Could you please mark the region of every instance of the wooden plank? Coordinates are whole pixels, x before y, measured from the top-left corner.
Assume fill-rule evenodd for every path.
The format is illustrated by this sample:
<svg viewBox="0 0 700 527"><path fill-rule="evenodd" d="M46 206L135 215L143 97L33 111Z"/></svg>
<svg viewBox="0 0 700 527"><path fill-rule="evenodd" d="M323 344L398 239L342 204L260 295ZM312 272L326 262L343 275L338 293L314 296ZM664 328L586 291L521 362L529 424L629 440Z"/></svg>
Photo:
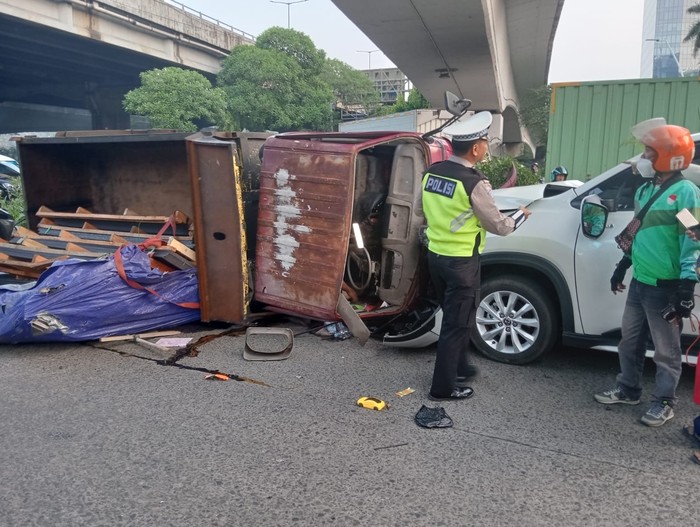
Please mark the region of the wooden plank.
<svg viewBox="0 0 700 527"><path fill-rule="evenodd" d="M12 243L16 243L23 246L26 247L41 249L48 249L49 247L39 241L35 238L17 238L18 241L16 242L13 239Z"/></svg>
<svg viewBox="0 0 700 527"><path fill-rule="evenodd" d="M93 222L100 221L116 222L143 223L155 223L164 224L170 220L170 216L148 215L131 215L99 214L91 213L79 206L78 211L74 213L53 211L42 205L37 212L36 216L42 218L80 220ZM189 223L189 218L183 213L179 211L174 211L173 216L176 224L184 224Z"/></svg>
<svg viewBox="0 0 700 527"><path fill-rule="evenodd" d="M62 230L59 233L58 238L62 240L70 240L74 241L77 240L81 240L81 238L73 233L68 231Z"/></svg>
<svg viewBox="0 0 700 527"><path fill-rule="evenodd" d="M81 246L72 242L68 242L66 245L65 250L67 251L84 252L88 252L88 250Z"/></svg>
<svg viewBox="0 0 700 527"><path fill-rule="evenodd" d="M108 254L108 251L100 253L92 252L73 252L61 250L30 248L6 242L0 242L0 252L10 255L14 259L18 259L31 260L36 253L48 258L53 258L61 256L66 256L75 257L81 259L90 259L101 258Z"/></svg>
<svg viewBox="0 0 700 527"><path fill-rule="evenodd" d="M68 234L69 237L36 235L34 238L25 239L21 238L14 238L10 241L19 245L28 246L26 242L31 242L40 243L42 247L65 251L66 250L72 250L80 252L88 251L99 252L104 251L109 253L113 252L123 244L106 241L86 240Z"/></svg>
<svg viewBox="0 0 700 527"><path fill-rule="evenodd" d="M39 235L38 234L31 230L27 228L20 225L16 225L14 229L14 235L18 237L22 237L27 238L32 237L36 237Z"/></svg>
<svg viewBox="0 0 700 527"><path fill-rule="evenodd" d="M18 260L12 260L0 262L0 265L20 269L44 269L51 266L54 262L62 260L67 259L67 257L63 257L47 259L43 257L40 257L35 260L30 262Z"/></svg>
<svg viewBox="0 0 700 527"><path fill-rule="evenodd" d="M131 233L124 231L101 230L94 227L87 228L64 226L57 225L53 223L43 223L47 219L42 219L37 228L37 232L42 235L61 237L63 232L71 234L81 239L105 241L110 241L113 236L118 236L132 243L139 243L154 236L150 234L145 234ZM177 236L177 239L189 247L195 245L191 236Z"/></svg>
<svg viewBox="0 0 700 527"><path fill-rule="evenodd" d="M123 245L130 243L126 238L120 235L114 234L110 237L110 242L114 244Z"/></svg>
<svg viewBox="0 0 700 527"><path fill-rule="evenodd" d="M99 342L132 341L136 338L140 338L143 339L161 337L175 336L176 335L181 334L181 332L176 330L165 330L163 331L157 331L132 335L121 335L105 337L100 338Z"/></svg>
<svg viewBox="0 0 700 527"><path fill-rule="evenodd" d="M193 262L196 262L196 255L195 251L186 246L182 243L173 237L170 237L168 240L167 245L173 248L174 251Z"/></svg>
<svg viewBox="0 0 700 527"><path fill-rule="evenodd" d="M29 279L36 280L41 274L44 270L38 270L32 269L28 270L7 266L0 264L0 272L15 276L16 277Z"/></svg>

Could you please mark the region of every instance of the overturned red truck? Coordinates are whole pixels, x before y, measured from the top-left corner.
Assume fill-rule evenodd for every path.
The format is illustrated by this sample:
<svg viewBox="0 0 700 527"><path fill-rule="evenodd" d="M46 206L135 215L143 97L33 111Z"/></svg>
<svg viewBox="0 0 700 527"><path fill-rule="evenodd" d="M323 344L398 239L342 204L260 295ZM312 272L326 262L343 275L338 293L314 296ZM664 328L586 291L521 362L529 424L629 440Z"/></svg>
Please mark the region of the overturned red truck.
<svg viewBox="0 0 700 527"><path fill-rule="evenodd" d="M431 163L448 158L453 151L448 140L433 135L437 130L424 135L410 132L322 133L306 132L276 134L248 133L200 133L187 136L176 132L130 131L64 133L52 138L23 138L18 142L30 227L37 227L37 212L43 205L57 211L85 207L96 213L115 214L130 208L142 214L167 215L178 209L193 219L202 320L240 323L256 310L267 309L323 320L344 320L353 334L364 341L373 329L397 328L412 329L436 310L426 296L422 247L420 241L423 219L415 211L422 174ZM465 113L469 103L447 94L447 108L457 118Z"/></svg>

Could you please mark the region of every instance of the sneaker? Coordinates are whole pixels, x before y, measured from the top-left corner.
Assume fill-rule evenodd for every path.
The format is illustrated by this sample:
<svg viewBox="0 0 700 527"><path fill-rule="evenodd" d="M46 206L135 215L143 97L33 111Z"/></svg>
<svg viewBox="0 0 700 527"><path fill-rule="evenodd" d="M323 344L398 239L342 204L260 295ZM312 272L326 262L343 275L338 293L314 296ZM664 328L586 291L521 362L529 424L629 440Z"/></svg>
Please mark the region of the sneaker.
<svg viewBox="0 0 700 527"><path fill-rule="evenodd" d="M661 426L666 422L674 417L673 408L666 403L666 401L654 402L649 409L641 418L641 422L650 427L657 427Z"/></svg>
<svg viewBox="0 0 700 527"><path fill-rule="evenodd" d="M455 388L449 396L436 396L431 393L428 394L429 399L436 401L453 400L457 400L471 398L474 394L474 390L470 387L463 387L459 388Z"/></svg>
<svg viewBox="0 0 700 527"><path fill-rule="evenodd" d="M602 404L621 404L636 405L640 403L640 398L634 399L627 396L619 386L617 386L609 390L593 396L596 401Z"/></svg>

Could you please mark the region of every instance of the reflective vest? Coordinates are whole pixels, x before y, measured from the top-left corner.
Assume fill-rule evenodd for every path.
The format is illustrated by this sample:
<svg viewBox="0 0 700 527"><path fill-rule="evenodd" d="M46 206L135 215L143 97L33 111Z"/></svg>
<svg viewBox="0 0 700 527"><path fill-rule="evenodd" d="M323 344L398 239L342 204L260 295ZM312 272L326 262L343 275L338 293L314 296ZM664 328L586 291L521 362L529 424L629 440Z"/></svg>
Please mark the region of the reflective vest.
<svg viewBox="0 0 700 527"><path fill-rule="evenodd" d="M437 254L447 256L470 257L484 249L486 232L475 215L470 200L470 195L476 184L486 177L479 171L451 161L445 161L432 165L424 175L422 181L422 206L428 224L427 233L430 251Z"/></svg>

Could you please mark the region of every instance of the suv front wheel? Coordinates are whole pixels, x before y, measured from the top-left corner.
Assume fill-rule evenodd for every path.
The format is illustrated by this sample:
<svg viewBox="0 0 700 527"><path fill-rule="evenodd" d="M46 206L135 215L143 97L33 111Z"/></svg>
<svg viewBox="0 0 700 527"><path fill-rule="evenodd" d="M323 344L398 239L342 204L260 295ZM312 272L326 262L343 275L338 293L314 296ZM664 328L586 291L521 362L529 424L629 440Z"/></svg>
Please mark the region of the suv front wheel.
<svg viewBox="0 0 700 527"><path fill-rule="evenodd" d="M535 360L553 347L560 333L558 312L554 303L537 283L529 279L511 276L495 276L484 280L481 287L482 300L477 307L475 331L473 335L474 344L479 351L493 360L514 364L524 364Z"/></svg>

